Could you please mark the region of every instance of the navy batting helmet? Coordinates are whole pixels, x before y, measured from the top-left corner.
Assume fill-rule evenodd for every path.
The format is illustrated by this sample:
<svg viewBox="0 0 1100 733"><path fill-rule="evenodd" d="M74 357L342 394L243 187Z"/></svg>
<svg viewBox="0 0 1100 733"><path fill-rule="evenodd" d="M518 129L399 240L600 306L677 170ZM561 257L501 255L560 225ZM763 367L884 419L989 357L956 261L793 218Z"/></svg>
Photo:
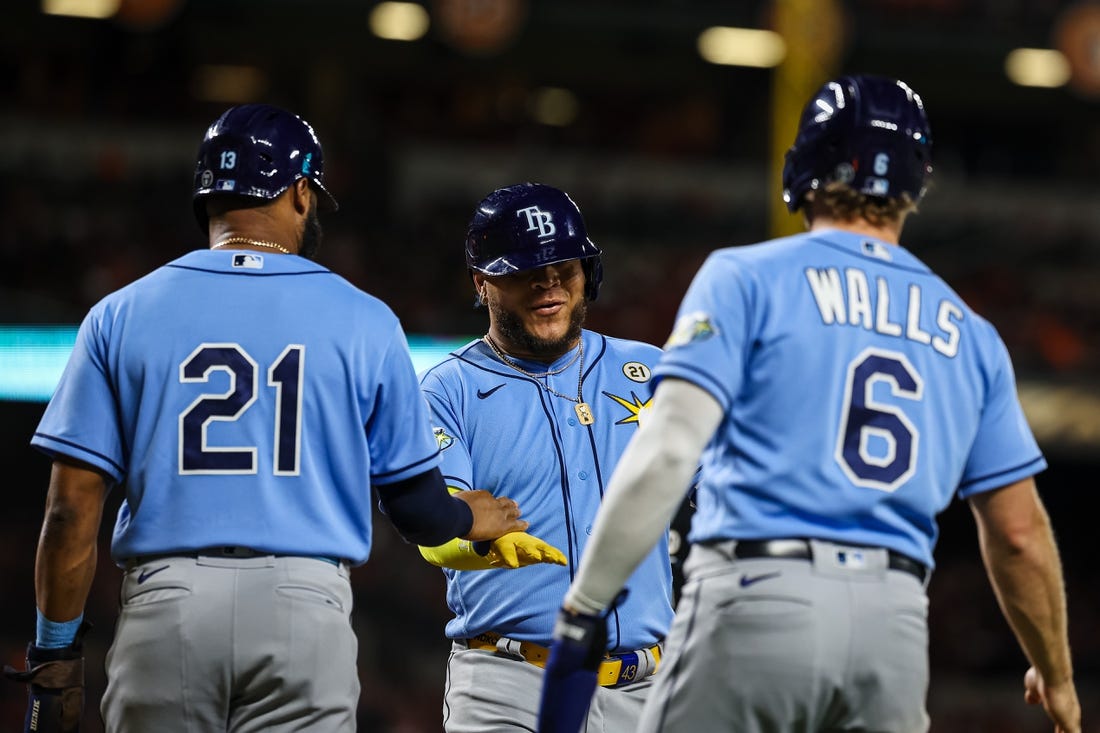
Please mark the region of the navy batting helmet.
<svg viewBox="0 0 1100 733"><path fill-rule="evenodd" d="M806 193L835 181L846 184L857 192L874 197L893 198L908 194L917 202L923 195L927 178L931 172L931 135L922 100L905 82L877 76L855 75L826 83L805 106L795 142L786 154L783 173L784 199L792 213L804 205Z"/></svg>
<svg viewBox="0 0 1100 733"><path fill-rule="evenodd" d="M602 278L601 250L589 239L580 210L565 192L543 184L525 183L497 189L480 202L468 227L465 254L468 267L489 276L498 276L527 270L580 258L586 279L585 296L590 300L596 300Z"/></svg>
<svg viewBox="0 0 1100 733"><path fill-rule="evenodd" d="M205 230L208 223L205 204L206 197L216 195L235 195L267 200L276 198L302 177L308 178L318 192L319 208L326 210L337 210L337 202L323 184L323 157L321 145L311 126L295 114L274 106L258 104L231 107L208 128L198 151L193 192L194 211L201 227Z"/></svg>

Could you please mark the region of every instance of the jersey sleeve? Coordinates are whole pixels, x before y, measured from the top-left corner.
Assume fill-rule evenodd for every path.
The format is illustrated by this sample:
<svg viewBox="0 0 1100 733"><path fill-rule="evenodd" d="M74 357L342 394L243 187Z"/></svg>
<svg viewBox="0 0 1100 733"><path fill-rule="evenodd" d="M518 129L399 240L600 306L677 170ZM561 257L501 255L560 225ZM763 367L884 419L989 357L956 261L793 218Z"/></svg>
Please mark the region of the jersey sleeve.
<svg viewBox="0 0 1100 733"><path fill-rule="evenodd" d="M469 490L475 488L472 484L472 459L462 430L457 408L447 394L444 386L434 374L429 373L421 384L425 400L429 409L432 428L441 456L440 469L449 487L461 490Z"/></svg>
<svg viewBox="0 0 1100 733"><path fill-rule="evenodd" d="M989 380L988 389L975 439L968 457L958 493L961 498L1005 486L1033 475L1045 469L1047 465L1027 421L1018 397L1015 376L1007 350L999 337L995 335L995 361Z"/></svg>
<svg viewBox="0 0 1100 733"><path fill-rule="evenodd" d="M105 473L116 483L120 483L126 475L127 457L114 384L109 373L107 347L108 341L101 307L90 311L79 328L75 344L57 387L31 440L32 445L53 457L63 456L81 461Z"/></svg>
<svg viewBox="0 0 1100 733"><path fill-rule="evenodd" d="M431 429L426 405L421 394L404 333L398 323L380 366L382 376L377 385L373 410L366 428L371 459L371 483L383 485L402 480L429 470L439 464L439 451Z"/></svg>
<svg viewBox="0 0 1100 733"><path fill-rule="evenodd" d="M751 340L752 297L747 276L730 259L719 259L712 255L696 275L681 304L674 327L654 372L655 382L667 377L682 378L709 392L727 411L740 391L748 344Z"/></svg>

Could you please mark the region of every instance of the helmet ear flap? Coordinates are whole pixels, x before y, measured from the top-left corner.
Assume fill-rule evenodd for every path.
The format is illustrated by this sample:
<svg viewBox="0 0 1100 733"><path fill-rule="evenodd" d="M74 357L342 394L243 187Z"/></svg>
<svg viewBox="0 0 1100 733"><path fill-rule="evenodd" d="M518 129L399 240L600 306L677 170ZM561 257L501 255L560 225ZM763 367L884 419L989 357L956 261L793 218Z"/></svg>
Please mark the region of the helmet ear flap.
<svg viewBox="0 0 1100 733"><path fill-rule="evenodd" d="M586 280L584 293L587 300L591 301L595 301L598 296L603 276L602 258L599 255L583 260L582 265Z"/></svg>

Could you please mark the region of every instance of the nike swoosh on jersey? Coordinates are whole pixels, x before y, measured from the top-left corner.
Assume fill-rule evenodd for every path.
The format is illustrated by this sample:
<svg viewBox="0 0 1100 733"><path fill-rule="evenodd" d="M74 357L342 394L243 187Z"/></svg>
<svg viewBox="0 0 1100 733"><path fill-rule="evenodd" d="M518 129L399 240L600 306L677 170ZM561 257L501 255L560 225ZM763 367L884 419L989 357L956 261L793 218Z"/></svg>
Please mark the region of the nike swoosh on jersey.
<svg viewBox="0 0 1100 733"><path fill-rule="evenodd" d="M505 386L506 383L502 383L486 391L483 391L479 389L477 391L477 397L480 399L484 399L490 396L498 390Z"/></svg>
<svg viewBox="0 0 1100 733"><path fill-rule="evenodd" d="M154 575L166 569L171 566L166 564L155 569L147 571L143 569L137 579L137 583L141 584Z"/></svg>
<svg viewBox="0 0 1100 733"><path fill-rule="evenodd" d="M778 577L782 574L777 571L762 574L754 576L744 575L740 578L740 587L748 587L762 581Z"/></svg>

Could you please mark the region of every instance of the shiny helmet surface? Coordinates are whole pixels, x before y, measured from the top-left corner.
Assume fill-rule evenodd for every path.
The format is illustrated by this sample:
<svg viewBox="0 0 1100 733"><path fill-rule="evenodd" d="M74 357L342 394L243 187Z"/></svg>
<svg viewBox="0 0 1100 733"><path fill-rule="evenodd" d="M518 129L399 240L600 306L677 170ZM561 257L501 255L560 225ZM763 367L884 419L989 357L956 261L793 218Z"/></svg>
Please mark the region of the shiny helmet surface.
<svg viewBox="0 0 1100 733"><path fill-rule="evenodd" d="M209 126L197 154L193 191L194 211L201 227L205 230L207 221L205 201L207 197L230 195L272 200L280 195L301 178L308 178L318 195L318 205L321 210L337 210L337 202L324 185L324 162L321 144L309 123L297 115L275 106L260 104L247 104L230 108Z"/></svg>
<svg viewBox="0 0 1100 733"><path fill-rule="evenodd" d="M478 205L468 227L465 248L466 261L469 268L490 276L500 276L580 258L586 278L585 295L588 300L596 300L602 278L601 250L589 239L580 210L566 193L554 187L537 183L524 183L498 189L483 199Z"/></svg>
<svg viewBox="0 0 1100 733"><path fill-rule="evenodd" d="M916 202L920 200L932 170L931 160L932 138L922 99L904 82L891 78L867 75L852 75L828 82L808 101L802 113L796 138L786 155L782 178L784 199L790 211L795 212L806 203L806 194L833 182L840 182L865 195L887 199L907 194Z"/></svg>

